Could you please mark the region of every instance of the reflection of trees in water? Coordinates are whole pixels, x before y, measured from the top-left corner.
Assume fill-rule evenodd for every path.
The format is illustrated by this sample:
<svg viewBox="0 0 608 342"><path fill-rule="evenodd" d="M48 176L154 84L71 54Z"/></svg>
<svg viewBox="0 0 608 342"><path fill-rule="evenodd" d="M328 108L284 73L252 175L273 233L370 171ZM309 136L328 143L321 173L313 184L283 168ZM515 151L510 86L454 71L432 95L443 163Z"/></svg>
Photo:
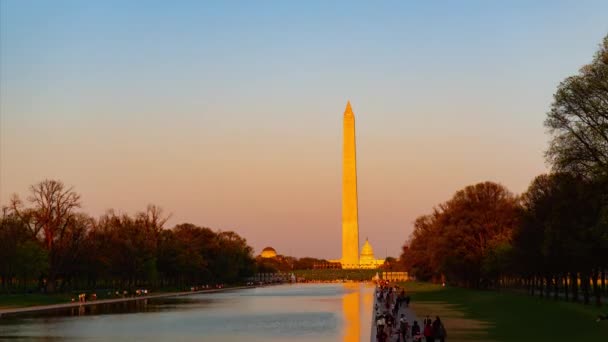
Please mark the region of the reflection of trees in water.
<svg viewBox="0 0 608 342"><path fill-rule="evenodd" d="M11 316L17 320L27 318L79 316L97 315L118 314L138 313L145 312L157 312L173 310L177 308L185 309L189 307L198 308L202 305L209 305L217 301L209 298L175 297L167 297L165 298L143 299L112 303L85 305L67 308L14 315L15 316Z"/></svg>
<svg viewBox="0 0 608 342"><path fill-rule="evenodd" d="M70 316L99 315L108 314L135 313L136 312L156 312L162 310L161 306L152 304L151 306L148 299L122 302L106 304L90 305L74 307L63 310L55 310L46 312L42 312L36 316Z"/></svg>

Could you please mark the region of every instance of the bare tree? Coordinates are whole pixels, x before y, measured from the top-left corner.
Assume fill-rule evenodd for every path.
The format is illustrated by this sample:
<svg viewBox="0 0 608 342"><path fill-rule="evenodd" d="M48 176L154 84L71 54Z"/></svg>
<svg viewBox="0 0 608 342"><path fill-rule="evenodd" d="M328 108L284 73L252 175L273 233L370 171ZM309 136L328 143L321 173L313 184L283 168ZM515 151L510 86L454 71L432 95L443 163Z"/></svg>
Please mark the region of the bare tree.
<svg viewBox="0 0 608 342"><path fill-rule="evenodd" d="M10 206L14 213L18 215L22 221L26 223L35 236L42 234L47 249L51 252L55 240L68 226L74 217L76 209L81 207L80 200L80 195L73 191L72 187L66 188L61 181L53 180L45 180L30 187L31 194L27 199L32 206L26 209L24 204L17 195L13 195Z"/></svg>
<svg viewBox="0 0 608 342"><path fill-rule="evenodd" d="M147 207L145 212L141 212L137 214L137 219L143 223L147 228L157 233L163 229L164 225L168 220L171 216L171 214L165 216L162 208L158 206L150 203Z"/></svg>

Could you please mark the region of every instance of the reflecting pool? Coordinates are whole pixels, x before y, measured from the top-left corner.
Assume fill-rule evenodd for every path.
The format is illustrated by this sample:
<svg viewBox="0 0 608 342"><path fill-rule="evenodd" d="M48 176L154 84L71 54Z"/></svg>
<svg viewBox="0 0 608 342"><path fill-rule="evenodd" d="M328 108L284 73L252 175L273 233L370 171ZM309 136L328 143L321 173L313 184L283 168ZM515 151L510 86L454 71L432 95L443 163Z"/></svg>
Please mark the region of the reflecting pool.
<svg viewBox="0 0 608 342"><path fill-rule="evenodd" d="M263 341L370 341L370 333L373 298L373 284L346 283L342 284L307 284L285 285L165 298L84 307L1 318L0 323L0 339L48 341L71 340L102 341Z"/></svg>

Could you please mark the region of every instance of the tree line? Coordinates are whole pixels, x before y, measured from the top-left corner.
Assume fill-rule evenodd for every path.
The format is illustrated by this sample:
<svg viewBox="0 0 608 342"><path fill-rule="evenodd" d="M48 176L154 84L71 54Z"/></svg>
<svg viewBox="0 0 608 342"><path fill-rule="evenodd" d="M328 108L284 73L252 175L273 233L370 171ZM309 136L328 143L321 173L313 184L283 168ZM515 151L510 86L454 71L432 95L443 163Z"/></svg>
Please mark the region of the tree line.
<svg viewBox="0 0 608 342"><path fill-rule="evenodd" d="M413 232L404 246L400 260L417 278L476 288L495 288L506 287L524 289L533 295L579 301L589 303L592 297L601 305L601 296L606 294L606 271L608 267L608 36L606 36L591 63L582 67L578 74L567 78L559 85L545 123L551 138L545 157L552 168L550 173L537 176L523 194L515 195L499 183L485 182L468 186L458 192L450 199L436 206L431 212L416 219Z"/></svg>
<svg viewBox="0 0 608 342"><path fill-rule="evenodd" d="M30 187L30 193L25 202L14 194L9 205L3 208L0 218L0 271L1 287L3 291L20 291L38 289L49 292L102 288L131 289L138 287L179 287L203 284L237 283L254 274L256 265L252 249L242 237L231 231L217 231L187 223L177 225L171 229L165 229L167 218L159 207L150 204L145 210L134 215L119 214L111 210L97 219L77 210L81 207L81 196L58 180L45 180Z"/></svg>

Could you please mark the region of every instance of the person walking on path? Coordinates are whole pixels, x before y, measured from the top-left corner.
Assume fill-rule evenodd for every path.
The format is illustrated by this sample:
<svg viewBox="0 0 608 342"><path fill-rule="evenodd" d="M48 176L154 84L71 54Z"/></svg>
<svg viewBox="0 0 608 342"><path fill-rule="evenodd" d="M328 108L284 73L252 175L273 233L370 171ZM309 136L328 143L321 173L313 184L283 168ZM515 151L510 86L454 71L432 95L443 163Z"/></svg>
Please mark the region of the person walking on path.
<svg viewBox="0 0 608 342"><path fill-rule="evenodd" d="M401 314L401 316L399 322L399 328L400 338L401 338L403 342L407 342L407 339L408 335L409 325L406 318L404 314Z"/></svg>
<svg viewBox="0 0 608 342"><path fill-rule="evenodd" d="M379 330L377 333L376 338L377 342L387 342L388 335L387 334L384 330Z"/></svg>
<svg viewBox="0 0 608 342"><path fill-rule="evenodd" d="M432 328L434 337L439 339L441 341L439 342L444 342L447 335L445 328L443 324L438 316L437 315L435 320L432 324Z"/></svg>
<svg viewBox="0 0 608 342"><path fill-rule="evenodd" d="M419 341L422 339L422 335L420 330L420 326L419 326L417 321L413 321L413 324L411 330L411 335L414 341L418 342Z"/></svg>
<svg viewBox="0 0 608 342"><path fill-rule="evenodd" d="M377 288L374 296L375 302L373 307L376 319L372 321L372 325L371 342L383 341L392 342L411 342L413 336L411 332L413 322L417 320L415 312L410 308L405 305L399 305L404 303L403 298L400 294L402 293L402 289L395 286L392 288L386 283L381 283ZM422 335L420 334L422 327L416 323L418 334L418 338L414 337L413 340L419 342L423 341ZM384 324L379 326L383 319ZM403 324L407 324L404 330Z"/></svg>
<svg viewBox="0 0 608 342"><path fill-rule="evenodd" d="M423 334L425 338L426 342L434 342L434 339L432 327L432 323L428 320L425 319L425 325Z"/></svg>
<svg viewBox="0 0 608 342"><path fill-rule="evenodd" d="M377 327L377 333L384 332L384 328L386 324L386 319L385 321L384 315L381 315L379 319L378 319L376 323Z"/></svg>

